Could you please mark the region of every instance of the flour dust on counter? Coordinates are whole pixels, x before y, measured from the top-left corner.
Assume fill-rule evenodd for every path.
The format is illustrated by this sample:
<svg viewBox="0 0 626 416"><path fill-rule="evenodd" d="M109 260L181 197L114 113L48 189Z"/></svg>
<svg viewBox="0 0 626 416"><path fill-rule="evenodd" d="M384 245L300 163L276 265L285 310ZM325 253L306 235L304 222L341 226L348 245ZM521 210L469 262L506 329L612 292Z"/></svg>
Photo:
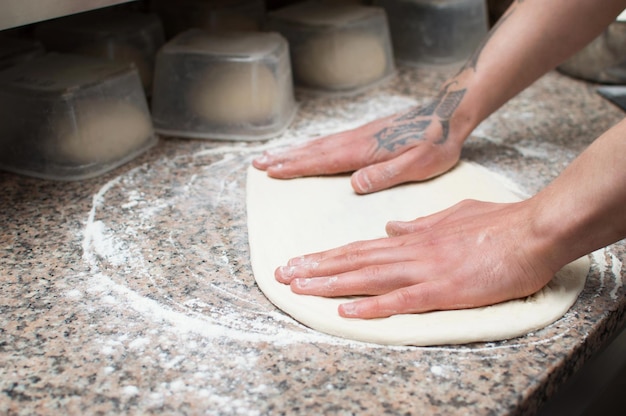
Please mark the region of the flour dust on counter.
<svg viewBox="0 0 626 416"><path fill-rule="evenodd" d="M315 110L303 106L292 126L283 136L268 142L200 144L190 153L175 152L155 161L138 166L110 180L93 197L92 207L82 231L83 259L91 271L88 286L103 299L115 300L116 307L134 311L167 331L184 336L196 335L211 342L229 340L276 345L313 343L361 348L408 348L356 341L323 333L309 328L276 308L257 287L249 262L246 206L246 172L253 156L265 150L289 146L324 135L353 128L378 117L404 110L417 102L403 95L378 94L367 99L333 100L333 111ZM516 348L524 344L544 343L547 339L530 336L509 342L487 343L485 351L496 357L501 349ZM477 350L461 346L442 346L447 350L463 353ZM560 320L567 333L568 314Z"/></svg>
<svg viewBox="0 0 626 416"><path fill-rule="evenodd" d="M252 345L270 344L279 348L284 345L337 345L355 350L376 348L401 349L410 347L366 343L326 334L309 328L274 307L258 288L251 273L250 265L236 259L249 258L245 210L245 173L250 161L248 149L238 145L224 145L187 155L139 166L106 182L92 198L92 206L81 231L83 259L90 271L83 286L77 285L66 291L68 301L77 302L90 310L137 315L132 320L151 322L158 330L133 336L132 326L123 321L129 332L103 339L102 353L110 354L126 344L132 349L154 343L155 334L160 333L158 343L171 344L170 338L188 340L176 346L180 354L193 354L193 350L204 344L242 342ZM503 350L519 348L521 344L553 342L555 338L497 344L491 343L482 348L443 346L443 350L462 355L482 351L492 358L500 356ZM255 148L250 153L258 153L261 149Z"/></svg>
<svg viewBox="0 0 626 416"><path fill-rule="evenodd" d="M241 238L242 231L240 227L225 224L216 218L221 210L238 211L236 195L240 188L235 177L215 181L211 170L230 161L231 157L227 154L205 165L205 157L193 157L195 164L186 158L157 166L141 166L108 182L93 198L93 205L83 232L83 258L90 266L93 272L89 286L90 292L99 292L110 301L128 307L181 333L195 333L210 339L223 338L252 342L323 342L334 343L334 339L305 330L300 336L281 336L281 327L286 324L295 332L300 332L297 325L266 303L263 297L250 287L254 283L252 279L246 279L241 265L233 261L239 254L232 244ZM184 183L176 184L165 182L157 189L142 189L141 179L148 175L156 175L166 178L171 177L168 170L175 169L180 163L191 167ZM204 197L209 187L217 197L208 199ZM119 222L111 219L119 215L125 221Z"/></svg>
<svg viewBox="0 0 626 416"><path fill-rule="evenodd" d="M274 308L257 288L248 264L237 259L249 259L245 211L245 172L252 156L263 150L297 143L321 134L327 134L358 125L363 120L372 120L379 114L399 111L416 103L410 98L393 95L378 95L375 100L347 102L344 108L312 123L304 110L288 136L254 146L244 143L220 143L216 145L204 145L191 154L180 154L136 167L104 184L93 197L91 210L81 231L83 259L90 269L89 291L122 309L128 308L176 333L197 335L210 340L237 340L245 342L281 344L308 343L355 345L350 341L313 331Z"/></svg>
<svg viewBox="0 0 626 416"><path fill-rule="evenodd" d="M603 290L607 286L606 279L608 278L606 271L610 271L609 275L613 277L613 287L609 293L609 297L614 300L618 300L618 293L619 289L624 287L624 283L621 278L623 265L622 261L608 248L605 247L596 251L591 254L594 261L598 266L599 272L600 290Z"/></svg>
<svg viewBox="0 0 626 416"><path fill-rule="evenodd" d="M449 173L429 181L404 185L369 195L358 195L351 189L349 176L345 175L279 180L268 177L264 172L249 166L247 188L248 227L252 265L256 281L269 299L280 308L304 324L326 333L350 339L381 344L422 346L458 344L514 338L543 327L562 317L574 303L583 289L590 266L589 258L584 257L566 266L540 291L528 297L479 308L431 312L419 314L401 314L379 319L351 319L338 316L337 307L351 299L343 297L328 298L295 294L289 286L278 282L274 276L274 270L292 258L341 246L350 242L385 237L385 223L390 220L408 221L440 211L466 199L500 202L515 202L521 199L492 172L476 164L462 162Z"/></svg>

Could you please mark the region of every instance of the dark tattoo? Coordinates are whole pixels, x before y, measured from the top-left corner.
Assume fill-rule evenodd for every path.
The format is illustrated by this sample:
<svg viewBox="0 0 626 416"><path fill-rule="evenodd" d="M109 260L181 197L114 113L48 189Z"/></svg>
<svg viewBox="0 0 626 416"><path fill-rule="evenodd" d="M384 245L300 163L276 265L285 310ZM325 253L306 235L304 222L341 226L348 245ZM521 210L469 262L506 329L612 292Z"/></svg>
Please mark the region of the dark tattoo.
<svg viewBox="0 0 626 416"><path fill-rule="evenodd" d="M436 114L439 118L444 119L449 119L460 103L466 91L464 88L463 90L453 91L445 95L441 101L441 103L436 109Z"/></svg>
<svg viewBox="0 0 626 416"><path fill-rule="evenodd" d="M437 98L436 100L424 107L419 107L406 113L399 117L393 120L399 122L403 121L412 120L420 116L428 116L433 115L435 111L438 104Z"/></svg>
<svg viewBox="0 0 626 416"><path fill-rule="evenodd" d="M452 115L460 103L465 93L466 89L451 91L449 92L450 87L457 83L453 82L445 86L435 100L426 106L414 109L402 115L394 120L397 124L383 129L374 135L378 143L378 148L392 152L399 148L412 142L420 141L424 140L423 133L434 121L440 124L442 131L441 137L434 143L441 144L447 142L449 131L449 120Z"/></svg>
<svg viewBox="0 0 626 416"><path fill-rule="evenodd" d="M453 81L444 86L444 87L434 101L424 107L417 108L406 113L394 120L396 124L385 128L374 135L378 143L378 149L384 149L391 152L409 143L424 140L423 133L434 122L439 122L441 129L441 137L434 142L441 145L447 141L450 128L450 119L460 104L466 92L466 89L450 90L453 85L457 84L457 81ZM513 5L509 9L496 23L469 59L461 68L455 77L455 79L463 72L468 69L476 71L479 58L485 46L500 27L515 11L524 0L515 0Z"/></svg>
<svg viewBox="0 0 626 416"><path fill-rule="evenodd" d="M434 143L437 144L441 144L445 143L448 137L449 131L449 120L441 120L442 134L441 138Z"/></svg>

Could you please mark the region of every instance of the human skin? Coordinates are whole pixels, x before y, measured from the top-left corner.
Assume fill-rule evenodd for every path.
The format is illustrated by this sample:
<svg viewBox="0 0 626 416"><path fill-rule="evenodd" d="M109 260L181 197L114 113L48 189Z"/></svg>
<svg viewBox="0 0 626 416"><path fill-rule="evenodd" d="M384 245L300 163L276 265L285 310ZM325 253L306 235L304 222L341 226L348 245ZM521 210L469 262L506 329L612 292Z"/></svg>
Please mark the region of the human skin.
<svg viewBox="0 0 626 416"><path fill-rule="evenodd" d="M553 182L538 194L522 202L505 204L467 200L437 214L407 222L388 222L387 227L388 238L357 242L327 251L295 258L276 270L276 280L289 285L295 293L323 296L376 295L341 305L338 312L345 317L371 318L388 316L401 313L415 313L437 310L469 308L492 304L529 295L542 288L562 266L585 254L626 237L626 227L626 121L622 121L600 137Z"/></svg>
<svg viewBox="0 0 626 416"><path fill-rule="evenodd" d="M339 314L346 317L373 318L396 314L476 307L530 295L542 288L561 267L580 256L624 238L626 230L626 123L621 122L603 134L552 183L536 195L522 202L507 204L466 201L439 213L409 222L390 222L387 226L388 238L354 243L328 251L297 257L275 271L277 280L290 285L294 292L322 296L373 295L339 306ZM354 171L351 184L357 193L375 192L403 182L424 180L444 173L458 162L463 142L477 125L507 101L598 35L626 6L626 1L606 0L600 9L594 0L516 0L473 56L454 77L444 83L438 96L428 105L375 121L353 130L326 137L278 154L264 154L252 163L276 179Z"/></svg>

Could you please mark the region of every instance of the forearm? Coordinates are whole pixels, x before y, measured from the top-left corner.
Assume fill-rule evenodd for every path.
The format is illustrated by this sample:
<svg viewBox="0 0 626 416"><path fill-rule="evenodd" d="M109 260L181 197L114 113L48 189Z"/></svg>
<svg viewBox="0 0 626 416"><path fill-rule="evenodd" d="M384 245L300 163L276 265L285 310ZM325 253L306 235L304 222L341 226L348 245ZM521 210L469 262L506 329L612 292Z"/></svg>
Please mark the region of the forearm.
<svg viewBox="0 0 626 416"><path fill-rule="evenodd" d="M596 0L516 0L505 14L494 27L481 45L457 75L445 83L443 89L451 92L462 91L464 96L451 118L452 131L451 140L464 141L476 126L505 103L546 73L551 70L600 34L626 6L626 0L604 0L601 8Z"/></svg>
<svg viewBox="0 0 626 416"><path fill-rule="evenodd" d="M563 172L556 180L527 202L532 208L530 218L536 240L541 242L537 247L541 259L546 257L552 269L557 269L572 260L626 237L626 118L602 135L570 165Z"/></svg>
<svg viewBox="0 0 626 416"><path fill-rule="evenodd" d="M299 147L276 153L265 153L253 162L256 168L266 170L271 177L285 178L353 172L351 184L356 192L362 194L379 191L401 183L425 180L446 172L458 162L464 141L480 123L508 100L600 33L619 13L626 4L626 0L604 0L600 8L596 0L516 0L474 55L458 73L443 85L437 97L425 105L411 108L401 113L376 120L354 129L313 140Z"/></svg>

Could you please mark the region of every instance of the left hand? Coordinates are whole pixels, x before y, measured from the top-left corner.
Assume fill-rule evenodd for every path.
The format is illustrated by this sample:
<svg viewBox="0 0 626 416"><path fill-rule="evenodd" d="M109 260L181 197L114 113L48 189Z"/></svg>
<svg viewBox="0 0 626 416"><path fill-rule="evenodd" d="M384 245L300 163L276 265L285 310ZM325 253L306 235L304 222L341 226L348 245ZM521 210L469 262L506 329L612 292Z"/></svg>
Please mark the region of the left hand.
<svg viewBox="0 0 626 416"><path fill-rule="evenodd" d="M374 192L407 182L425 180L441 174L453 167L460 158L462 140L448 140L450 132L455 130L454 125L447 120L448 115L441 111L436 115L435 110L442 105L445 97L442 95L425 107L414 107L407 111L373 121L355 129L323 137L279 153L266 153L252 162L255 167L266 171L270 177L284 179L304 176L325 175L349 172L354 172L351 181L353 188L359 195Z"/></svg>
<svg viewBox="0 0 626 416"><path fill-rule="evenodd" d="M284 266L276 269L275 276L280 283L290 284L292 291L301 294L329 297L364 295L371 296L340 305L338 313L342 316L352 318L375 318L393 315L478 307L527 296L541 289L560 268L551 263L543 239L533 234L530 201L504 204L466 200L444 211L408 222L391 222L386 226L389 237L352 243L341 247L292 259Z"/></svg>

